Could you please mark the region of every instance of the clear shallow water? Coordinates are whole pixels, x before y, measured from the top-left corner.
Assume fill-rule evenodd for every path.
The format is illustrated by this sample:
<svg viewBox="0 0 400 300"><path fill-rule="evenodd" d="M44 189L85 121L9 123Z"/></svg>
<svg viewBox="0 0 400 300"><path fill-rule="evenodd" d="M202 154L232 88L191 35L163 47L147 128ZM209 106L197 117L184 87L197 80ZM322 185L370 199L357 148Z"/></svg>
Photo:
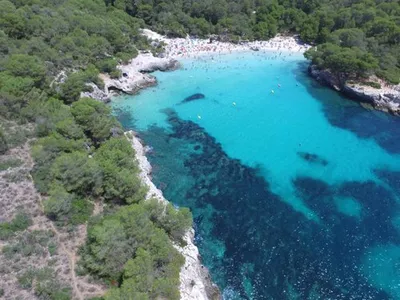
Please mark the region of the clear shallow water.
<svg viewBox="0 0 400 300"><path fill-rule="evenodd" d="M274 54L246 53L217 57L214 62L185 60L183 70L167 73L156 73L160 85L133 97L121 97L112 103L124 126L139 131L143 139L154 149L149 157L154 167L154 180L168 199L178 205L191 207L195 219L197 242L205 264L227 299L400 299L400 213L399 208L400 182L400 120L377 111L368 111L328 90L317 85L306 76L304 59L297 55L276 58ZM184 103L180 102L195 93L202 93L206 98Z"/></svg>

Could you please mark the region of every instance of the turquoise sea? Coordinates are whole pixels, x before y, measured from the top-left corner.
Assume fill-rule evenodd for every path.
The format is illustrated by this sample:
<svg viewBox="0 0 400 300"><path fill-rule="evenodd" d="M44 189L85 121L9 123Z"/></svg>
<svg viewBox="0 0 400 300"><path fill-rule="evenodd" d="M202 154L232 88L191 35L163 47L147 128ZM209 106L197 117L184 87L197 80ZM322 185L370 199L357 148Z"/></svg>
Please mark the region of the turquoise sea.
<svg viewBox="0 0 400 300"><path fill-rule="evenodd" d="M157 72L158 86L142 91L139 95L117 97L113 103L115 113L126 128L134 129L152 150L148 156L153 166L153 178L156 184L175 205L190 207L194 217L197 243L204 262L226 299L400 299L400 119L381 112L368 110L309 79L307 72L307 63L301 54L252 52L232 54L205 59L184 59L182 69L172 72ZM205 98L183 101L194 94L202 94Z"/></svg>

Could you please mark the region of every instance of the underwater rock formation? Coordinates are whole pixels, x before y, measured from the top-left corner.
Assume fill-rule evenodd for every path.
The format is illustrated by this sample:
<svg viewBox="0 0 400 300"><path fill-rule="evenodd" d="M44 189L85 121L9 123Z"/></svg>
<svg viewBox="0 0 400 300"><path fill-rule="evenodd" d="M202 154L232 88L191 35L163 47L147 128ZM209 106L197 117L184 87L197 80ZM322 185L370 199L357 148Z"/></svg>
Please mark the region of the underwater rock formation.
<svg viewBox="0 0 400 300"><path fill-rule="evenodd" d="M197 94L194 94L185 98L182 102L181 100L181 104L194 101L197 100L206 98L205 97L205 95L200 93L195 93Z"/></svg>
<svg viewBox="0 0 400 300"><path fill-rule="evenodd" d="M140 134L156 150L148 157L158 168L152 175L155 183L163 187L163 193L177 204L189 206L193 213L197 237L196 243L208 268L227 299L232 299L235 295L239 299L286 299L288 289L293 289L302 300L315 295L320 299L391 299L386 293L373 287L358 272L360 253L354 249L387 242L395 233L395 229L388 226L383 230L375 224L385 224L389 212L386 208L392 207L394 201L390 195L373 183L346 182L338 186L333 186L312 178L295 178L293 183L299 197L324 220L322 225L306 219L288 205L277 195L272 192L270 184L261 174L261 170L247 166L237 159L229 157L218 141L197 124L189 120L182 120L173 109L164 109L171 131L154 125ZM362 209L372 207L371 213L366 210L359 219L342 213L336 206L334 199L351 197ZM385 195L383 214L376 214L377 198L366 199L365 191L371 195ZM307 158L324 162L321 158L308 154Z"/></svg>
<svg viewBox="0 0 400 300"><path fill-rule="evenodd" d="M310 163L318 164L324 166L328 165L328 161L316 154L306 152L302 152L301 151L297 152L297 155L306 161Z"/></svg>

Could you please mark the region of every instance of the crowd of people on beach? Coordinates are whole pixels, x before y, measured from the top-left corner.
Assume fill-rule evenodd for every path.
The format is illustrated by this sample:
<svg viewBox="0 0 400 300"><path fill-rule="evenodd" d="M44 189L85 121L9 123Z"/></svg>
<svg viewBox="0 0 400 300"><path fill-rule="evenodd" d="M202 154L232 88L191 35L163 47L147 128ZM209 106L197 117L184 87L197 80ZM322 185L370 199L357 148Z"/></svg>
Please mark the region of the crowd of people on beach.
<svg viewBox="0 0 400 300"><path fill-rule="evenodd" d="M244 42L236 44L227 42L213 41L206 39L180 38L172 39L166 39L163 41L167 44L165 53L167 57L189 57L187 58L199 56L205 54L214 54L216 55L230 53L240 51L247 51L251 50L256 51L273 51L278 53L283 52L295 52L302 53L311 47L308 45L301 44L293 37L286 37L278 36L267 41Z"/></svg>

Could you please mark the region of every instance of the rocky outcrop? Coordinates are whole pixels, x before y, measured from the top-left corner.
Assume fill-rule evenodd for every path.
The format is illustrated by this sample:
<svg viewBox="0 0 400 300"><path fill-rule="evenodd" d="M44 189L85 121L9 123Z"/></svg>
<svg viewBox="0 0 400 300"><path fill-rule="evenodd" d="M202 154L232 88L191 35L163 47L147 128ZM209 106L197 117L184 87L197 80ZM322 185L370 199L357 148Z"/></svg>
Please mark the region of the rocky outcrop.
<svg viewBox="0 0 400 300"><path fill-rule="evenodd" d="M120 93L135 94L142 89L147 87L156 85L157 81L156 78L148 73L156 71L166 71L175 70L181 66L177 60L170 58L165 58L155 57L150 53L142 53L125 65L119 65L118 68L121 72L122 76L119 78L112 78L107 74L99 74L104 83L104 89L101 89L93 83L88 84L92 90L91 92L83 92L80 96L93 98L104 102L108 102L112 96Z"/></svg>
<svg viewBox="0 0 400 300"><path fill-rule="evenodd" d="M89 91L81 92L81 98L86 97L87 97L99 100L106 103L111 101L110 96L110 95L103 90L99 88L96 84L92 83L85 84L91 88L91 91Z"/></svg>
<svg viewBox="0 0 400 300"><path fill-rule="evenodd" d="M342 85L339 81L337 77L327 70L322 70L318 69L316 65L310 65L308 71L309 69L309 73L311 76L322 84L326 85L336 90L336 91L340 91L341 89L341 85Z"/></svg>
<svg viewBox="0 0 400 300"><path fill-rule="evenodd" d="M143 74L135 71L136 72L123 72L124 75L121 77L116 79L112 79L108 74L100 74L100 78L104 81L104 92L109 98L120 93L130 94L131 95L135 94L142 89L147 87L156 85L157 81L155 77L147 74Z"/></svg>
<svg viewBox="0 0 400 300"><path fill-rule="evenodd" d="M185 99L180 102L180 104L182 104L190 102L201 99L204 99L205 97L205 95L200 93L195 93L197 94L194 94L185 98Z"/></svg>
<svg viewBox="0 0 400 300"><path fill-rule="evenodd" d="M201 263L200 257L198 249L194 243L194 230L190 229L183 238L186 243L186 246L174 245L177 250L184 256L185 262L180 273L180 288L181 300L219 300L221 297L218 287L212 283L208 270ZM134 131L129 131L124 133L131 143L136 152L136 158L141 171L139 175L143 184L147 185L150 188L145 199L155 198L163 202L167 202L162 193L154 184L151 179L151 166L146 156L147 148L143 146L140 140L135 135Z"/></svg>
<svg viewBox="0 0 400 300"><path fill-rule="evenodd" d="M384 111L389 112L393 114L400 115L400 91L396 90L395 86L387 87L380 89L376 89L368 86L364 86L357 84L347 84L343 86L342 91L347 96L359 101L371 104L375 108Z"/></svg>
<svg viewBox="0 0 400 300"><path fill-rule="evenodd" d="M138 71L142 73L150 73L156 71L164 71L162 72L168 71L172 71L177 69L181 66L179 62L175 59L171 59L159 57L153 57L154 60L151 60L144 63L139 66Z"/></svg>
<svg viewBox="0 0 400 300"><path fill-rule="evenodd" d="M395 114L400 116L400 85L388 85L382 82L382 88L374 88L370 86L367 86L356 83L343 82L335 76L328 70L320 70L314 65L310 65L309 70L310 75L321 83L330 87L352 99L359 102L368 104L377 109Z"/></svg>

